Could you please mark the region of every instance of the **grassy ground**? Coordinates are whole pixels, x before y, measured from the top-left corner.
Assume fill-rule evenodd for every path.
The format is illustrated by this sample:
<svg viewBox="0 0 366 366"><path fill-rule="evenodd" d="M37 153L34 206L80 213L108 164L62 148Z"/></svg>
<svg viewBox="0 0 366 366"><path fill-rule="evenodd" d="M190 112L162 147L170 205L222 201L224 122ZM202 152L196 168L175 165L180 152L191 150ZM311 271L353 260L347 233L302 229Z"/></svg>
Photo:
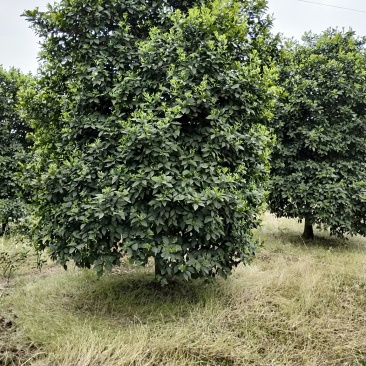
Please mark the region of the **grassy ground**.
<svg viewBox="0 0 366 366"><path fill-rule="evenodd" d="M366 239L352 238L345 243L318 232L319 237L314 243L305 242L300 238L302 227L295 221L278 219L266 214L263 230L258 234L266 243L252 266L238 268L228 281L218 280L213 283L199 281L181 284L160 289L152 284L152 268L137 270L129 266L123 266L115 273L96 280L93 271L70 270L66 272L50 264L40 273L31 268L32 258L28 258L8 284L0 281L0 365L114 366L133 365L137 366L240 365L339 365L360 366L366 364ZM12 242L0 240L0 247L15 250Z"/></svg>

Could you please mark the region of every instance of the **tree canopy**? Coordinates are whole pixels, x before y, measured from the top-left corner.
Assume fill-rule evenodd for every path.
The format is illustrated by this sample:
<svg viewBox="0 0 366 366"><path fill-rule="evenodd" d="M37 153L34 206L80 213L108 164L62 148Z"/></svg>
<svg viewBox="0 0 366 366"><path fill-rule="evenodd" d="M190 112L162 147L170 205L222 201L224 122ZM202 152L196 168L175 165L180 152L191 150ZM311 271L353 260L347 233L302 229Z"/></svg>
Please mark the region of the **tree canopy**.
<svg viewBox="0 0 366 366"><path fill-rule="evenodd" d="M342 236L346 233L366 235L366 68L365 38L357 38L353 31L340 31L336 29L329 29L320 35L306 33L301 44L290 44L285 53L280 75L280 83L284 90L277 104L273 126L277 139L277 144L272 155L272 185L269 201L271 211L280 216L304 219L306 224L304 237L313 237L312 224L322 225L330 230L331 234Z"/></svg>
<svg viewBox="0 0 366 366"><path fill-rule="evenodd" d="M25 162L26 156L26 151L30 142L26 139L26 135L30 132L30 127L20 115L17 109L18 99L18 93L22 86L26 85L27 81L29 77L22 74L20 71L13 68L6 70L0 66L0 170L0 233L3 234L9 221L15 221L23 216L24 206L19 181L17 174L20 170L20 164Z"/></svg>
<svg viewBox="0 0 366 366"><path fill-rule="evenodd" d="M43 40L41 57L42 63L38 85L23 101L35 130L35 159L31 167L35 177L30 185L35 205L33 236L38 249L50 248L52 257L65 266L70 259L82 267L95 267L99 274L119 263L121 256L127 256L133 263L145 265L151 256L155 259L157 278L163 282L173 276L187 279L203 276L227 275L239 262L248 262L253 255L257 244L251 232L257 227L267 179L270 138L264 126L268 121L273 102L275 70L271 60L276 51L276 41L270 34L271 19L266 16L266 1L211 1L63 0L43 13L37 10L27 12L27 16Z"/></svg>

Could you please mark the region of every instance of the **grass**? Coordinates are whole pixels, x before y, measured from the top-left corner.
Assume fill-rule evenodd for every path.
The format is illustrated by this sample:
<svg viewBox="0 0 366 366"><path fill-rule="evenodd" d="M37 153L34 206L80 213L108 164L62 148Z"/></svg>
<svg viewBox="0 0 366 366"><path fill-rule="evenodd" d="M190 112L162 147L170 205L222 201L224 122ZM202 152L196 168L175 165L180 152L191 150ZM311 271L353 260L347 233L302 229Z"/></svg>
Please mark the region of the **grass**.
<svg viewBox="0 0 366 366"><path fill-rule="evenodd" d="M345 242L328 237L325 233L317 233L318 239L312 243L301 240L302 226L295 221L275 218L267 213L262 230L257 234L266 242L252 266L240 266L227 281L219 279L212 283L197 281L190 283L177 283L162 289L152 284L153 268L137 269L124 265L114 273L97 280L93 272L73 269L66 272L51 264L40 273L31 267L31 257L4 288L0 301L0 365L67 366L114 366L133 365L137 366L244 365L338 365L361 366L366 364L366 239L354 237ZM2 240L0 247L12 248L12 241Z"/></svg>

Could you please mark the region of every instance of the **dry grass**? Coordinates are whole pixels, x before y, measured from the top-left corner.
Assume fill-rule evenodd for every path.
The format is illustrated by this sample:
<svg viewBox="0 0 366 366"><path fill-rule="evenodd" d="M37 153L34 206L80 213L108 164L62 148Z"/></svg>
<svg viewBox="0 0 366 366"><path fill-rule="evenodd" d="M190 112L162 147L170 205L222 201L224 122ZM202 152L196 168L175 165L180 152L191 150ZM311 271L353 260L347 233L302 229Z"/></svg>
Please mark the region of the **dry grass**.
<svg viewBox="0 0 366 366"><path fill-rule="evenodd" d="M314 243L304 242L300 237L302 227L294 221L277 219L266 214L265 224L259 235L266 243L252 266L238 268L228 281L218 280L212 283L198 281L191 283L176 283L161 290L152 283L152 269L139 270L126 266L116 272L97 281L93 272L73 270L66 272L57 268L38 274L33 270L25 269L13 281L13 288L8 290L8 295L0 298L0 311L16 314L17 344L37 344L26 360L13 358L14 364L40 366L116 366L133 365L137 366L244 365L306 365L311 366L332 365L366 366L366 239L352 238L346 242L328 238L324 232Z"/></svg>

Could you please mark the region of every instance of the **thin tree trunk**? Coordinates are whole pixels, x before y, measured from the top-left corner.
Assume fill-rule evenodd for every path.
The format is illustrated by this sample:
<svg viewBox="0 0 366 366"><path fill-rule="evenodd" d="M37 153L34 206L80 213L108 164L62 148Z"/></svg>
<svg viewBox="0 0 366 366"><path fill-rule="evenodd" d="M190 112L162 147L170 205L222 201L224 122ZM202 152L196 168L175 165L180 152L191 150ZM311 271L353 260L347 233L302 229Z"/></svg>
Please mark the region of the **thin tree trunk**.
<svg viewBox="0 0 366 366"><path fill-rule="evenodd" d="M2 237L5 233L7 228L7 223L1 223L0 237L1 235Z"/></svg>
<svg viewBox="0 0 366 366"><path fill-rule="evenodd" d="M314 235L313 228L312 224L309 222L308 218L305 218L304 231L302 237L305 239L314 239Z"/></svg>
<svg viewBox="0 0 366 366"><path fill-rule="evenodd" d="M157 255L154 259L155 263L155 279L159 274L160 276L161 271L160 273L159 261L159 257Z"/></svg>

